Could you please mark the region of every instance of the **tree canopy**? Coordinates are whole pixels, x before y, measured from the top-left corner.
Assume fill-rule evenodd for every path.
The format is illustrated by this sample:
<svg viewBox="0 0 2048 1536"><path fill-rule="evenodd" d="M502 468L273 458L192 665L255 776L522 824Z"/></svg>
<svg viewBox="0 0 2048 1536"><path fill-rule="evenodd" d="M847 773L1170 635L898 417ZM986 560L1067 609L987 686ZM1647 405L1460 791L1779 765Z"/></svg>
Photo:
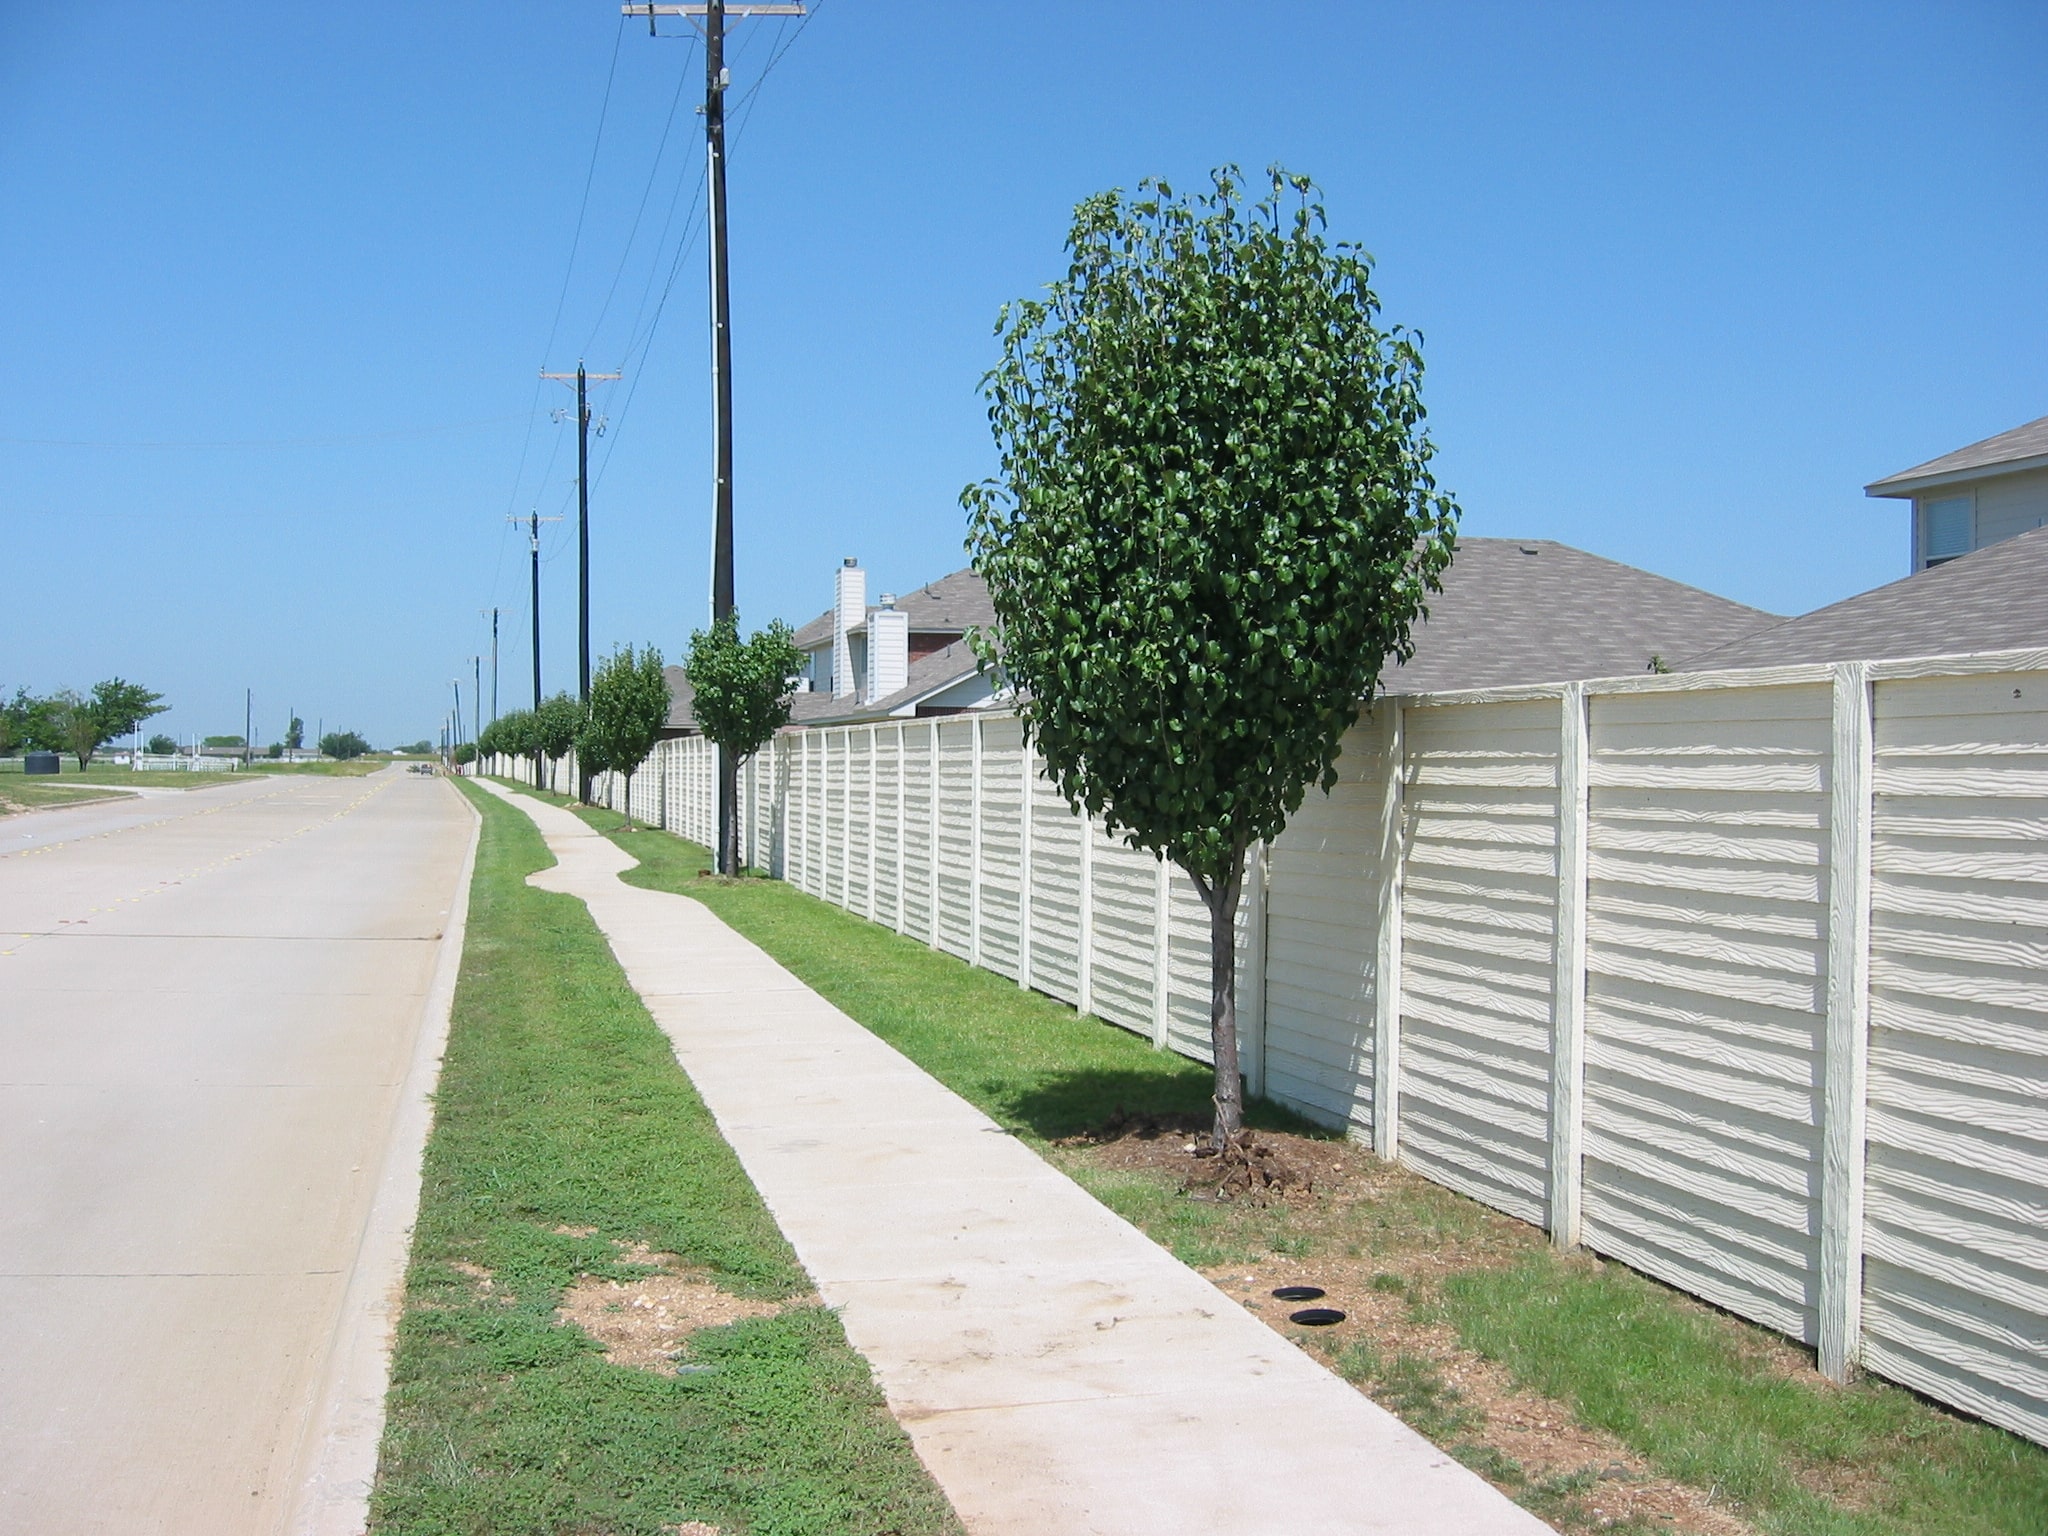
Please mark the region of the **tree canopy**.
<svg viewBox="0 0 2048 1536"><path fill-rule="evenodd" d="M537 711L532 712L531 749L541 757L544 773L551 773L550 763L573 748L583 723L585 711L582 703L563 691L544 699Z"/></svg>
<svg viewBox="0 0 2048 1536"><path fill-rule="evenodd" d="M1007 305L998 323L1002 358L983 380L1001 473L964 491L974 564L987 581L997 623L974 643L1018 688L1024 724L1065 796L1133 845L1158 852L1187 872L1210 908L1218 1144L1239 1126L1232 929L1247 850L1280 832L1312 783L1333 784L1340 739L1375 690L1384 661L1412 654L1411 628L1454 553L1457 506L1435 487L1420 395L1420 338L1381 323L1366 253L1325 237L1326 217L1311 182L1276 169L1255 203L1228 167L1194 197L1150 181L1133 200L1114 190L1080 204L1069 236L1070 268L1045 297Z"/></svg>
<svg viewBox="0 0 2048 1536"><path fill-rule="evenodd" d="M660 736L667 719L671 699L660 651L651 645L637 651L631 645L619 647L599 664L592 677L589 710L577 738L579 765L586 774L613 771L625 777L630 804L630 782Z"/></svg>
<svg viewBox="0 0 2048 1536"><path fill-rule="evenodd" d="M160 694L116 677L96 683L87 697L67 689L40 700L32 699L21 689L6 710L21 721L21 734L30 745L71 752L83 772L101 745L136 730L145 721L167 710Z"/></svg>
<svg viewBox="0 0 2048 1536"><path fill-rule="evenodd" d="M319 739L319 749L324 755L339 760L350 760L363 755L371 750L369 742L354 730L327 732Z"/></svg>
<svg viewBox="0 0 2048 1536"><path fill-rule="evenodd" d="M737 764L757 753L789 720L792 682L804 663L788 625L776 619L748 639L741 640L737 610L716 619L708 630L693 631L684 668L693 692L691 711L698 728ZM740 871L737 818L729 806L721 815L718 866L723 873Z"/></svg>

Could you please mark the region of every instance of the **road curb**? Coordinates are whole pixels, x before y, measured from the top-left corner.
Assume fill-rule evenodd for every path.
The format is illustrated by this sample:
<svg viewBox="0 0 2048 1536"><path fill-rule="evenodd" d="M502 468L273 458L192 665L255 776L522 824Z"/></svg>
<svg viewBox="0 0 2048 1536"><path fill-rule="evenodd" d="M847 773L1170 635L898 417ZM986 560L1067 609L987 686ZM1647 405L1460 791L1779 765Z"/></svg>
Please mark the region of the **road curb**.
<svg viewBox="0 0 2048 1536"><path fill-rule="evenodd" d="M297 1458L296 1492L282 1530L292 1536L359 1536L367 1529L369 1500L376 1472L397 1322L403 1306L405 1273L420 1199L423 1154L433 1121L433 1098L446 1046L463 951L470 891L482 824L481 814L462 796L473 822L469 844L450 904L414 1050L401 1091L374 1200L363 1229L324 1372Z"/></svg>

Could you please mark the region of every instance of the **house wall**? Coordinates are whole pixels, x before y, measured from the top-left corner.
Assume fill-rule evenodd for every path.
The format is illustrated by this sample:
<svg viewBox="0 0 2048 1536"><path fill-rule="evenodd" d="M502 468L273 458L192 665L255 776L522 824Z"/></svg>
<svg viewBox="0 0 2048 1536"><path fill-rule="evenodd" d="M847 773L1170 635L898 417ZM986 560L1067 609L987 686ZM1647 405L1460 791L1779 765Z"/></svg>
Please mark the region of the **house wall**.
<svg viewBox="0 0 2048 1536"><path fill-rule="evenodd" d="M1927 510L1928 504L1968 496L1973 504L1970 550L1980 549L2048 524L2048 468L1937 488L1918 495L1914 503L1914 569L1925 566L1928 547Z"/></svg>
<svg viewBox="0 0 2048 1536"><path fill-rule="evenodd" d="M1285 832L1253 858L1238 923L1239 1007L1247 1087L1365 1141L1432 1178L1804 1342L1837 1377L1856 1363L2048 1444L2048 813L2048 652L1663 677L1381 702L1344 737L1334 788L1310 791ZM1200 1060L1207 1058L1207 913L1187 879L1072 813L1009 715L978 715L788 732L747 767L745 844L761 867L827 899ZM694 737L663 743L632 790L643 813L700 840L708 837L712 748Z"/></svg>

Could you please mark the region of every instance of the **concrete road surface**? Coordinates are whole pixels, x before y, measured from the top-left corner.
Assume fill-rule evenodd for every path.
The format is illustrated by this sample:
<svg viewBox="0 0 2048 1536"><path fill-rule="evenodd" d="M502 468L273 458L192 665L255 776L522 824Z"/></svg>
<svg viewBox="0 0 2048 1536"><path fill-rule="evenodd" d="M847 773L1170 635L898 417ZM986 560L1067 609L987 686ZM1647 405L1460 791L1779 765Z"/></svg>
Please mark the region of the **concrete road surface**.
<svg viewBox="0 0 2048 1536"><path fill-rule="evenodd" d="M176 797L44 811L0 820L0 1533L238 1536L306 1522L302 1485L342 1448L359 1474L371 1447L386 1306L416 1185L422 1076L431 1081L452 973L442 938L463 909L474 818L450 784L390 770L368 778L248 777Z"/></svg>

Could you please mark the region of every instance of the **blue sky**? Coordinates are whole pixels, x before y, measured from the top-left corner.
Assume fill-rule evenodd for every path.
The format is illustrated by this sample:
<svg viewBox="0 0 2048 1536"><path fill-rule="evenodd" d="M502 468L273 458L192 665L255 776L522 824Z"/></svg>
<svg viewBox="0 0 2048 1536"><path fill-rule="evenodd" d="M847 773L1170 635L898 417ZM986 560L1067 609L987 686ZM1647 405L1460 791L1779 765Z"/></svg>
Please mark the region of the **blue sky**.
<svg viewBox="0 0 2048 1536"><path fill-rule="evenodd" d="M1863 482L2048 412L2048 10L2036 5L982 4L824 0L809 24L751 21L737 31L732 166L739 607L749 622L821 611L839 557L858 555L877 589L910 587L964 565L958 491L994 463L977 389L998 305L1057 276L1071 205L1101 187L1280 161L1322 183L1335 232L1373 251L1387 317L1423 332L1438 469L1473 534L1553 537L1777 611L1798 612L1904 574L1904 513L1860 495ZM540 367L628 370L597 402L613 426L595 450L593 643L656 641L673 656L705 617L710 516L698 53L595 0L317 6L0 4L0 686L81 687L115 672L166 691L175 733L239 730L245 686L269 740L288 710L386 742L431 734L501 606L505 708L526 694L526 553L506 514L573 512L574 443ZM549 690L574 683L574 548L568 522L545 530L544 655Z"/></svg>

